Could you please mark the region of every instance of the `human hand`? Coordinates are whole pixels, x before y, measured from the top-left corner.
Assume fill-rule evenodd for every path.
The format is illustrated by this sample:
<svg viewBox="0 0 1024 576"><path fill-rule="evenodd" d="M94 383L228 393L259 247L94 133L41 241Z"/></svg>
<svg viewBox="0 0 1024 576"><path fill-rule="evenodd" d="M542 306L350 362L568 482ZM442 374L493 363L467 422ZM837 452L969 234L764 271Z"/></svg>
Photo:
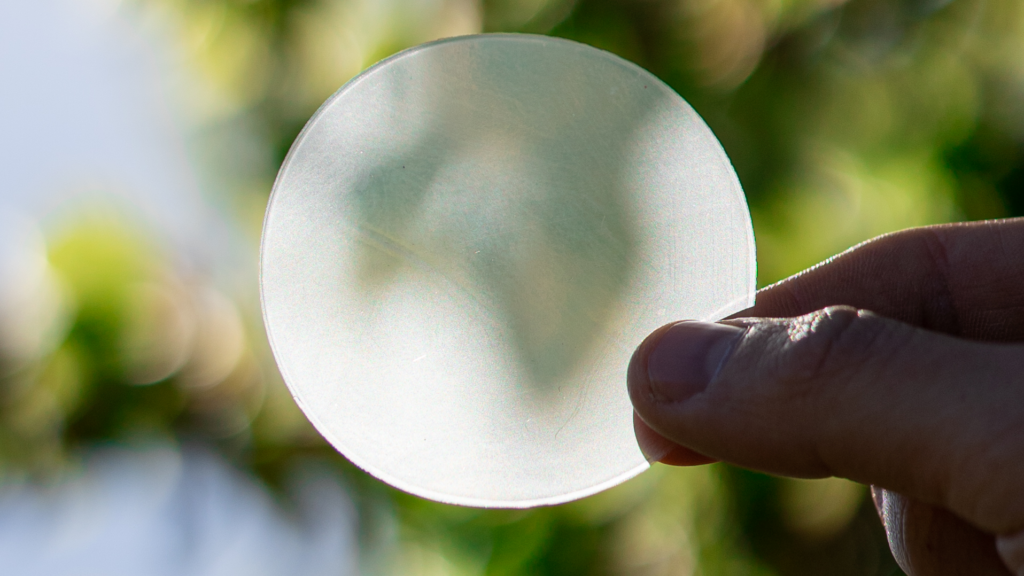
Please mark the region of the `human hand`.
<svg viewBox="0 0 1024 576"><path fill-rule="evenodd" d="M910 576L1013 574L1024 576L1024 258L1024 218L914 229L879 237L760 292L755 307L719 324L688 322L665 325L646 338L629 362L628 387L636 412L637 436L648 455L669 464L697 464L720 460L779 475L808 478L839 476L870 485L897 561Z"/></svg>

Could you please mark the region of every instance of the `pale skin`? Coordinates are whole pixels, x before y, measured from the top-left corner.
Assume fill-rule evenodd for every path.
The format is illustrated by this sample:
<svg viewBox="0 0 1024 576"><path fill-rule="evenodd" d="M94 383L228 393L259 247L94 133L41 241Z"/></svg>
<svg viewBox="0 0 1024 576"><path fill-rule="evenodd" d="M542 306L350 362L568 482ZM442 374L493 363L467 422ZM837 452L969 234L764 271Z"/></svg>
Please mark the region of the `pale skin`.
<svg viewBox="0 0 1024 576"><path fill-rule="evenodd" d="M719 324L686 323L663 326L641 344L630 363L628 385L635 409L638 439L649 456L668 464L693 465L719 460L778 475L808 478L838 476L870 485L896 559L909 576L984 575L1024 575L1024 218L913 229L877 238L758 293L755 307Z"/></svg>

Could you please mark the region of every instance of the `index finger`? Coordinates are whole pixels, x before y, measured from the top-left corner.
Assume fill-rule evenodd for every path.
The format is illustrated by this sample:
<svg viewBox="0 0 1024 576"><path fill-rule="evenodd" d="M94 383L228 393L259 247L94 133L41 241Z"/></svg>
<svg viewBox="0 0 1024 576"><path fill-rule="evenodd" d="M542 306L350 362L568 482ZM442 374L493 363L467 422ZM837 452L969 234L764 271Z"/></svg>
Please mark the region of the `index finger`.
<svg viewBox="0 0 1024 576"><path fill-rule="evenodd" d="M915 228L879 237L866 242L801 273L761 290L754 306L733 316L795 317L833 305L848 305L930 330L972 339L1009 341L1024 340L1024 237L1024 218Z"/></svg>

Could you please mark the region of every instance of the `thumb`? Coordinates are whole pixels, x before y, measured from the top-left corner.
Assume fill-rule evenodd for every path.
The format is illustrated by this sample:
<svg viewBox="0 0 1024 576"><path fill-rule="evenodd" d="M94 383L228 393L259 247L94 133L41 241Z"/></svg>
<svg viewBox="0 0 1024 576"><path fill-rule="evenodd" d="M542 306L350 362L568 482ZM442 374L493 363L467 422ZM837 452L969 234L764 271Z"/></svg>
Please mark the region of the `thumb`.
<svg viewBox="0 0 1024 576"><path fill-rule="evenodd" d="M660 435L700 454L766 472L799 477L838 476L886 488L946 509L988 532L1003 533L1024 529L1024 499L1018 498L1024 463L1024 346L972 342L922 330L850 307L834 307L791 319L747 319L718 324L683 322L665 326L652 333L635 352L628 371L629 392L638 416Z"/></svg>

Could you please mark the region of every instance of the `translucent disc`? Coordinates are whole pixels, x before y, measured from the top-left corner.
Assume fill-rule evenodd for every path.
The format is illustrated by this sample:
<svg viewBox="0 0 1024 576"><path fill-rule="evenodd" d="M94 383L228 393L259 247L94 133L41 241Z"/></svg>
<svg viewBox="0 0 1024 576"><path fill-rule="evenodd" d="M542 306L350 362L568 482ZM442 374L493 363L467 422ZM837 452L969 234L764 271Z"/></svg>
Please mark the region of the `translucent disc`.
<svg viewBox="0 0 1024 576"><path fill-rule="evenodd" d="M564 40L526 35L481 35L440 41L408 50L369 69L332 96L308 123L281 168L266 215L262 251L262 291L265 320L277 362L296 400L321 434L356 465L400 489L438 501L484 507L524 507L559 503L586 496L630 478L649 467L635 440L625 378L628 359L644 336L666 322L682 318L715 319L753 304L755 253L749 213L738 180L719 142L689 105L650 73L607 52Z"/></svg>

